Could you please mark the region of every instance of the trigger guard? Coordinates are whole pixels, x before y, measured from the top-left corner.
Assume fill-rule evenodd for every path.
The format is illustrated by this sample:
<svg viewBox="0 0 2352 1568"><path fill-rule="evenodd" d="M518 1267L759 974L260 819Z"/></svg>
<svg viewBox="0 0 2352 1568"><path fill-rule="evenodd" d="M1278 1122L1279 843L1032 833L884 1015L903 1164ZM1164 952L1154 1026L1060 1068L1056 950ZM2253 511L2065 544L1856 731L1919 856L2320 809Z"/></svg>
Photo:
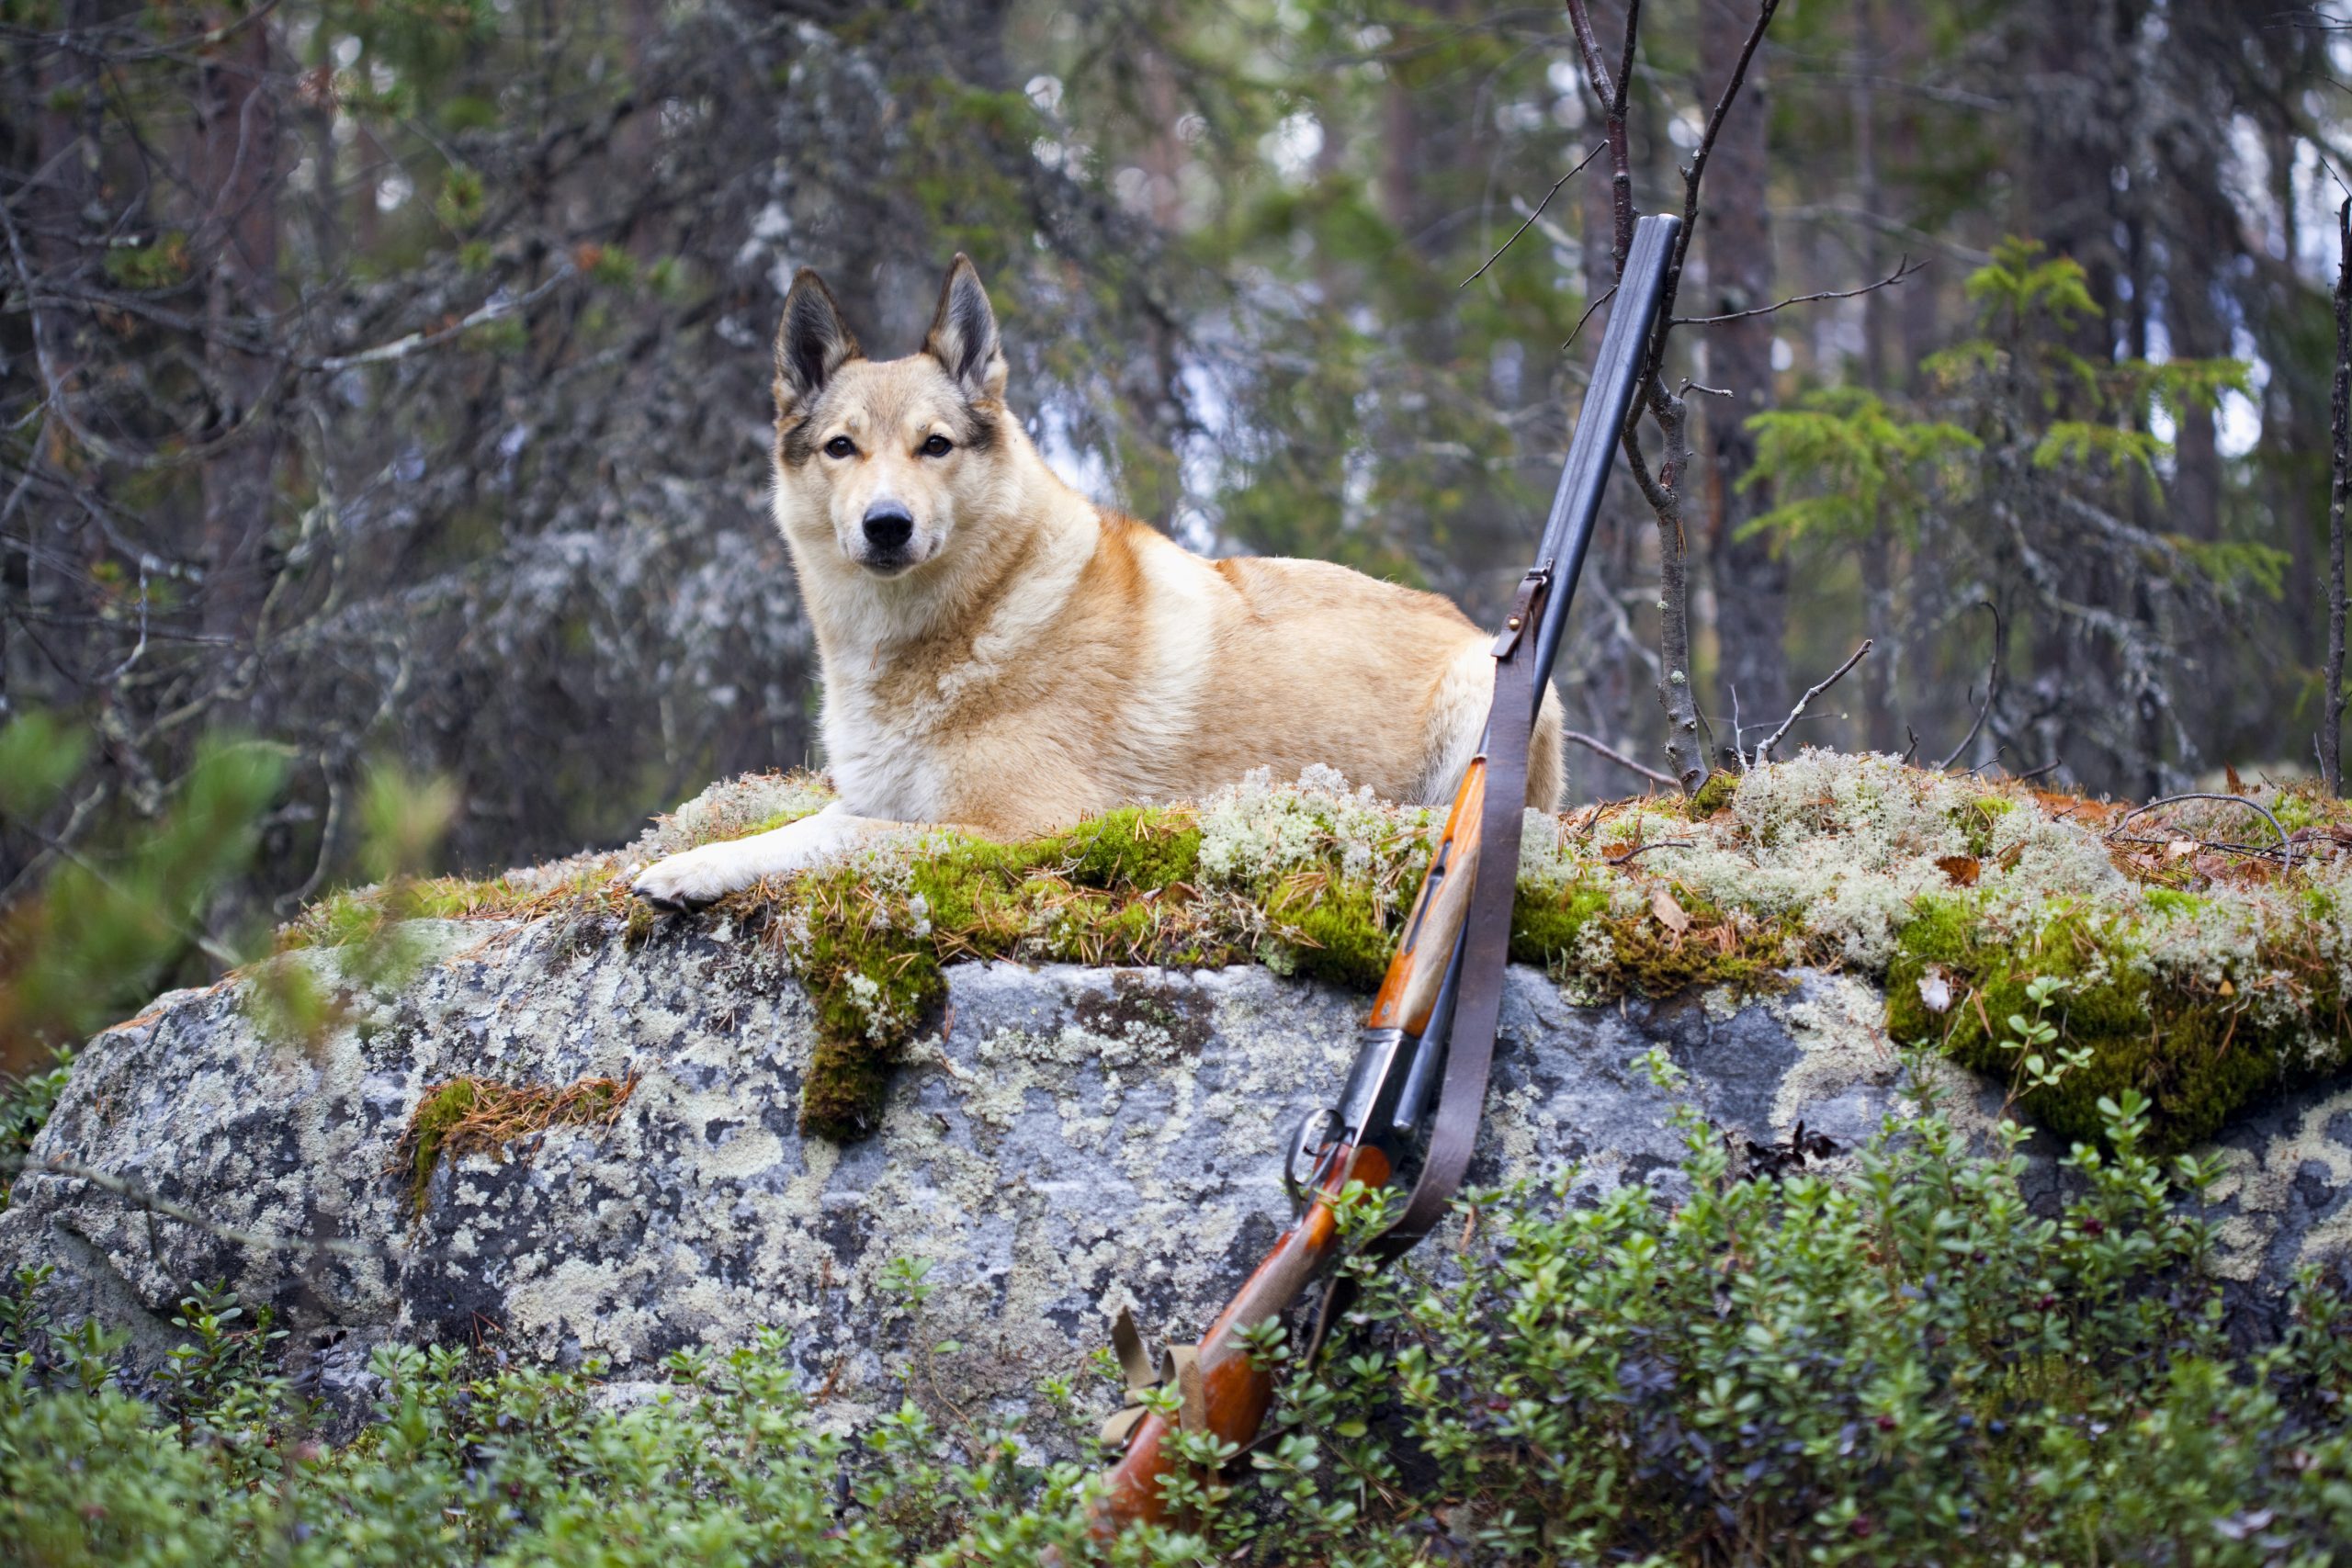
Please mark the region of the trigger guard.
<svg viewBox="0 0 2352 1568"><path fill-rule="evenodd" d="M1303 1210L1307 1200L1307 1186L1315 1178L1320 1163L1320 1156L1342 1133L1341 1118L1334 1109L1325 1108L1303 1118L1287 1151L1282 1174L1284 1187L1295 1210Z"/></svg>

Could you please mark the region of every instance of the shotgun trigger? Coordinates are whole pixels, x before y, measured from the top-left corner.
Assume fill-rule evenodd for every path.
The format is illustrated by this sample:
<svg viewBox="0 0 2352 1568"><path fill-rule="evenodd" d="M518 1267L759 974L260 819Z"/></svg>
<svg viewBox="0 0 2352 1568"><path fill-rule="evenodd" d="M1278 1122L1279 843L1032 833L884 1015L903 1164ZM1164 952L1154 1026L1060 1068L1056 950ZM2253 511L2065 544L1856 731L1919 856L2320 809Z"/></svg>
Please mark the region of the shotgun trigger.
<svg viewBox="0 0 2352 1568"><path fill-rule="evenodd" d="M1301 1122L1283 1162L1283 1181L1295 1212L1303 1212L1308 1200L1308 1189L1320 1174L1323 1156L1346 1130L1338 1111L1327 1108L1310 1113Z"/></svg>

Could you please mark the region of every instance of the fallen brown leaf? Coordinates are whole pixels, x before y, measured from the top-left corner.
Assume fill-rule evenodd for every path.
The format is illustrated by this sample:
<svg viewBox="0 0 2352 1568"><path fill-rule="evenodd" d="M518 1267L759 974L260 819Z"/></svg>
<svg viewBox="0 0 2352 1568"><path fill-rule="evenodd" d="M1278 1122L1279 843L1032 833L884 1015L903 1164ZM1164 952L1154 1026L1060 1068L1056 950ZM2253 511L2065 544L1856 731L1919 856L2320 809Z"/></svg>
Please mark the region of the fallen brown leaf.
<svg viewBox="0 0 2352 1568"><path fill-rule="evenodd" d="M1965 855L1939 857L1936 863L1954 885L1961 886L1973 886L1978 882L1982 864L1976 857Z"/></svg>
<svg viewBox="0 0 2352 1568"><path fill-rule="evenodd" d="M1688 931L1691 923L1690 916L1681 908L1668 889L1661 886L1654 891L1652 901L1652 912L1659 921L1679 936Z"/></svg>

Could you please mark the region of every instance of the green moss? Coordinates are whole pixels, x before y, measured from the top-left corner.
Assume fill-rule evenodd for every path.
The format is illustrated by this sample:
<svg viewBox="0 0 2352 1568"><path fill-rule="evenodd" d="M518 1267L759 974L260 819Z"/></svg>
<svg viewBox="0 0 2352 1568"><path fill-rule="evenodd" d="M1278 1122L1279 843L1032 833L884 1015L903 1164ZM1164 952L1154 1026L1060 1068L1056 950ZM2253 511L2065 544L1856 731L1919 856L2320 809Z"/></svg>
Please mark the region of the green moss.
<svg viewBox="0 0 2352 1568"><path fill-rule="evenodd" d="M1285 880L1266 905L1269 918L1295 934L1295 972L1364 991L1377 990L1396 946L1385 903L1372 885L1362 879L1333 879L1312 874Z"/></svg>
<svg viewBox="0 0 2352 1568"><path fill-rule="evenodd" d="M1365 991L1376 988L1393 951L1401 899L1369 872L1345 873L1338 858L1239 890L1247 905L1201 892L1201 829L1189 808L1123 808L1030 843L1006 844L941 833L905 869L903 884L883 892L867 868L849 863L798 879L791 897L807 918L796 923L788 954L816 1004L820 1038L803 1088L803 1127L839 1139L868 1134L878 1117L888 1070L944 999L944 964L966 959L1040 958L1092 964L1161 964L1202 967L1248 960L1262 942L1299 972Z"/></svg>
<svg viewBox="0 0 2352 1568"><path fill-rule="evenodd" d="M1746 996L1781 988L1785 945L1795 928L1789 922L1758 923L1726 919L1721 911L1695 901L1688 907L1693 930L1675 934L1647 916L1612 919L1608 923L1614 957L1600 986L1601 994L1668 998L1688 987L1726 986Z"/></svg>
<svg viewBox="0 0 2352 1568"><path fill-rule="evenodd" d="M430 1179L451 1130L474 1111L481 1098L477 1080L461 1077L443 1084L422 1099L412 1116L408 1131L410 1160L410 1191L413 1209L421 1213L424 1207Z"/></svg>
<svg viewBox="0 0 2352 1568"><path fill-rule="evenodd" d="M1611 900L1607 891L1582 882L1572 882L1554 894L1533 893L1522 886L1516 900L1510 956L1516 962L1540 965L1555 973L1575 950L1589 923L1606 915Z"/></svg>
<svg viewBox="0 0 2352 1568"><path fill-rule="evenodd" d="M404 878L362 888L339 890L311 907L278 932L278 950L350 947L377 940L390 925L409 919L526 919L552 911L558 905L599 899L613 893L614 871L608 867L595 867L567 882L550 886L521 886L506 878L473 879L459 877Z"/></svg>
<svg viewBox="0 0 2352 1568"><path fill-rule="evenodd" d="M2304 781L2282 789L2268 804L2272 817L2289 834L2306 828L2344 821L2344 803L2330 799L2318 781Z"/></svg>
<svg viewBox="0 0 2352 1568"><path fill-rule="evenodd" d="M1702 820L1729 805L1738 787L1739 777L1727 770L1718 769L1710 773L1686 803L1687 815L1694 821Z"/></svg>
<svg viewBox="0 0 2352 1568"><path fill-rule="evenodd" d="M2257 1023L2240 995L2206 995L2181 987L2154 987L2135 957L2132 925L2097 908L2066 908L2030 943L2008 943L1988 936L1972 901L1955 897L1922 900L1899 937L1900 952L1887 976L1888 1031L1899 1043L1934 1042L1957 1061L2013 1086L2023 1086L2022 1051L2010 1048L2012 1017L2033 1017L2028 985L2043 976L2065 980L2047 1016L2059 1032L2055 1051L2088 1050L2090 1059L2054 1086L2019 1088L2018 1107L2064 1137L2095 1144L2102 1137L2105 1119L2098 1104L2133 1089L2152 1100L2149 1143L2159 1151L2176 1151L2206 1141L2234 1115L2297 1076L2297 1031ZM1929 1011L1919 987L1931 968L1941 971L1951 1003L1942 1013ZM2154 890L2148 897L2194 906L2195 897Z"/></svg>
<svg viewBox="0 0 2352 1568"><path fill-rule="evenodd" d="M1954 809L1948 815L1965 836L1969 854L1981 859L1991 855L1994 827L1998 818L2013 809L2014 803L2004 796L1989 794L1979 796Z"/></svg>
<svg viewBox="0 0 2352 1568"><path fill-rule="evenodd" d="M1193 881L1198 873L1201 833L1189 814L1137 807L1119 809L1083 822L1068 833L1039 847L1047 858L1058 853L1070 859L1064 873L1074 882L1089 887L1108 888L1124 885L1158 889Z"/></svg>
<svg viewBox="0 0 2352 1568"><path fill-rule="evenodd" d="M1857 968L1887 986L1889 1029L2019 1087L2019 1109L2070 1138L2101 1135L2100 1102L2133 1089L2153 1101L2151 1141L2168 1149L2197 1142L2280 1088L2352 1065L2339 974L2336 894L2275 868L2117 853L2102 836L2121 807L2071 802L1870 761L1809 757L1742 778L1719 771L1684 805L1694 859L1624 854L1627 820L1605 807L1569 820L1541 876L1517 889L1510 957L1544 967L1585 997L1668 996L1694 986L1770 990L1797 963ZM1306 784L1250 788L1202 807L1125 807L1029 842L1001 843L948 832L726 899L741 932L769 931L813 998L820 1039L804 1081L803 1124L843 1139L872 1130L891 1066L943 1006L949 964L989 959L1204 967L1253 960L1367 993L1379 986L1429 851L1429 814ZM565 888L442 879L332 897L288 930L286 946L368 943L406 917L580 915L568 929L640 945L666 929L605 867ZM1914 898L1888 961L1883 933L1824 898L1847 879L1898 875L1901 855L1949 856L1951 826L1981 863L1981 886L1938 860L1937 894ZM2027 987L2043 977L2065 982L2050 1010L2054 1053L2085 1055L2059 1085L2025 1086L2008 1018L2031 1011ZM1951 1005L1931 1013L1917 986L1934 969L1950 988ZM2036 858L1991 853L2006 817ZM2339 807L2297 795L2311 820L2338 821ZM2239 953L2237 930L2265 933ZM2137 886L2115 898L2118 871ZM1821 840L1849 840L1823 859Z"/></svg>
<svg viewBox="0 0 2352 1568"><path fill-rule="evenodd" d="M1514 962L1541 965L1556 977L1576 978L1589 994L1608 998L1630 995L1664 998L1693 986L1730 986L1744 994L1777 988L1794 923L1742 919L1681 889L1676 902L1689 920L1684 931L1670 930L1647 910L1632 915L1611 914L1609 890L1577 880L1553 891L1521 888L1514 913L1510 956ZM1595 934L1605 937L1606 961L1594 962L1584 945Z"/></svg>

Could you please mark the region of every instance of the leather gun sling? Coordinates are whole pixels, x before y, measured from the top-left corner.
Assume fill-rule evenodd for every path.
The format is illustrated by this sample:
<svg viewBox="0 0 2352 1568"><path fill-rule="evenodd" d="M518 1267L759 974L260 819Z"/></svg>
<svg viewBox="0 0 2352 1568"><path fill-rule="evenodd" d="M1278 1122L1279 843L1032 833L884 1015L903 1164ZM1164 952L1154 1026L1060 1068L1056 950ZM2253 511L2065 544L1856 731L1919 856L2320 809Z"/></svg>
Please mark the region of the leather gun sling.
<svg viewBox="0 0 2352 1568"><path fill-rule="evenodd" d="M1366 1244L1363 1254L1384 1266L1408 1251L1435 1226L1458 1190L1476 1147L1497 1035L1517 880L1532 732L1537 710L1533 628L1550 585L1548 561L1524 577L1496 649L1497 666L1488 731L1477 870L1464 922L1463 969L1440 1095L1422 1166L1400 1216ZM1357 1292L1355 1277L1344 1271L1333 1276L1305 1351L1310 1363Z"/></svg>

